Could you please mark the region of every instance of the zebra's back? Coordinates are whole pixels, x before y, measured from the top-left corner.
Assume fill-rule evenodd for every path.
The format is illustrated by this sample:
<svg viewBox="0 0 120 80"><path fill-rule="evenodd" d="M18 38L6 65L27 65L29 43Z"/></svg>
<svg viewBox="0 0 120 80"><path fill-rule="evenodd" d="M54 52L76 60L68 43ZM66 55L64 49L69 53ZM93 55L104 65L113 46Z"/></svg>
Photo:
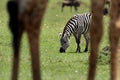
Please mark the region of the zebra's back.
<svg viewBox="0 0 120 80"><path fill-rule="evenodd" d="M76 27L75 30L76 28L75 32L82 34L87 33L88 32L91 21L91 13L86 13L82 14L78 14L73 17L77 18L76 23L77 21L77 25L74 27Z"/></svg>
<svg viewBox="0 0 120 80"><path fill-rule="evenodd" d="M64 29L64 34L66 32L70 34L71 35L73 33L83 34L88 32L91 21L91 17L92 17L91 13L85 13L81 14L77 14L72 17L67 23Z"/></svg>

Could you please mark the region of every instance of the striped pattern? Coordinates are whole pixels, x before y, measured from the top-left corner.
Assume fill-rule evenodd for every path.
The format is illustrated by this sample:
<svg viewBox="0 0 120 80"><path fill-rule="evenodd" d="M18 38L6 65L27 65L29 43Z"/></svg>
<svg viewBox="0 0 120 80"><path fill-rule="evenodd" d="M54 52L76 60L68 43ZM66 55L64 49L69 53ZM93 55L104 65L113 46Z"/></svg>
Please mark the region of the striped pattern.
<svg viewBox="0 0 120 80"><path fill-rule="evenodd" d="M65 27L60 41L61 41L61 45L60 52L65 52L66 48L65 46L64 48L65 44L62 42L65 41L63 42L67 41L66 42L70 40L67 40L67 38L70 39L68 38L72 35L70 34L73 34L76 40L77 46L76 52L80 52L80 45L79 47L81 35L83 34L85 38L86 42L86 47L84 51L88 51L88 46L89 38L88 34L89 28L91 21L91 17L92 17L91 13L85 13L81 14L78 14L73 16L67 23ZM67 45L66 43L67 48L69 44L69 41ZM64 45L63 47L63 43Z"/></svg>
<svg viewBox="0 0 120 80"><path fill-rule="evenodd" d="M64 34L67 32L71 35L73 33L83 34L88 32L90 23L91 21L91 13L86 13L82 14L78 14L71 18L67 23L64 29L63 35Z"/></svg>

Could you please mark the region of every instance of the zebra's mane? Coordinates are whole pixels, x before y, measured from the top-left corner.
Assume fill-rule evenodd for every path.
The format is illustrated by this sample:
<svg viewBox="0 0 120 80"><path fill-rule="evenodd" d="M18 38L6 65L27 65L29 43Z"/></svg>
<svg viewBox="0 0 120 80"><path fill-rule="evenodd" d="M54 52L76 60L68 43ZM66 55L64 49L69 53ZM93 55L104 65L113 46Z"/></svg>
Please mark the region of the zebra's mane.
<svg viewBox="0 0 120 80"><path fill-rule="evenodd" d="M69 27L66 25L68 25L70 20L74 18L72 17L73 18L69 18L71 19L69 20L64 28L62 35L62 36L67 35L70 37L72 33L69 32Z"/></svg>

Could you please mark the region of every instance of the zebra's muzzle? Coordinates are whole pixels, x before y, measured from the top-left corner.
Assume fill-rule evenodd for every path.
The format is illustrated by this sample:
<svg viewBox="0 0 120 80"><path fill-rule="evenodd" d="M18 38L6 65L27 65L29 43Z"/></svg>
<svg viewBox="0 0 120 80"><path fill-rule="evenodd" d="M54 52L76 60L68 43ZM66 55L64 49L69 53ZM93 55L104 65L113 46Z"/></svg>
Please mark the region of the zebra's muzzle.
<svg viewBox="0 0 120 80"><path fill-rule="evenodd" d="M59 53L64 53L66 51L61 47L59 51L61 52Z"/></svg>

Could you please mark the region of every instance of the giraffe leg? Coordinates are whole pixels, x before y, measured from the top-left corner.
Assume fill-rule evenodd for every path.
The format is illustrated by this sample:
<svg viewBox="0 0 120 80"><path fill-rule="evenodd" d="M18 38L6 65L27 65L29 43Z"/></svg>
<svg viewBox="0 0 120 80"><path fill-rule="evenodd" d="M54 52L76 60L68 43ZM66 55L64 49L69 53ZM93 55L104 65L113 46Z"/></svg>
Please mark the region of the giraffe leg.
<svg viewBox="0 0 120 80"><path fill-rule="evenodd" d="M33 76L33 80L40 80L40 65L39 56L40 58L39 53L39 29L35 31L35 29L33 30L27 31L30 45L30 49L32 62L32 68Z"/></svg>
<svg viewBox="0 0 120 80"><path fill-rule="evenodd" d="M19 31L19 35L15 36L17 35L13 35L13 47L14 51L13 58L13 65L12 69L13 67L12 72L12 80L17 80L18 76L18 71L19 73L18 69L19 71L19 55L20 51L19 53L21 39L22 38L23 30L20 32Z"/></svg>
<svg viewBox="0 0 120 80"><path fill-rule="evenodd" d="M26 12L25 16L24 14L22 14L26 17L24 17L25 21L24 19L25 23L25 29L27 33L30 47L31 58L32 66L33 80L41 80L41 76L39 75L41 75L40 71L41 71L40 65L40 61L39 56L40 58L39 53L39 36L41 28L41 25L45 10L46 10L48 0L40 0L39 2L35 1L37 2L33 2L33 6L34 5L30 10L31 14L30 14Z"/></svg>
<svg viewBox="0 0 120 80"><path fill-rule="evenodd" d="M110 36L110 40L111 52L111 80L118 80L117 77L118 77L117 72L117 65L118 67L117 60L117 55L118 57L117 52L118 54L117 50L118 46L119 36L117 33L118 33L115 29L115 25L113 28L111 24L112 29L111 27L110 30L110 34L109 32ZM114 32L114 33L113 34L113 32Z"/></svg>
<svg viewBox="0 0 120 80"><path fill-rule="evenodd" d="M31 56L32 60L32 68L33 76L33 80L41 80L41 75L40 77L41 73L40 74L41 70L40 65L40 61L39 56L40 58L39 53L40 53L39 50L39 36L41 28L41 25L45 10L46 9L48 0L41 0L39 5L41 5L41 7L37 6L34 7L37 7L32 9L35 9L31 11L34 11L32 13L29 17L28 19L27 17L28 21L27 23L29 24L26 25L26 29L28 36L30 47ZM34 19L31 18L32 16L33 18Z"/></svg>
<svg viewBox="0 0 120 80"><path fill-rule="evenodd" d="M110 28L109 35L111 50L111 80L118 80L118 71L117 73L118 67L118 61L117 63L118 59L118 55L119 51L118 53L119 50L117 49L118 47L118 43L120 35L120 11L119 13L120 9L120 5L119 7L120 1L118 0L111 0L112 2L111 12L110 17L111 17Z"/></svg>
<svg viewBox="0 0 120 80"><path fill-rule="evenodd" d="M14 50L13 59L13 65L12 69L13 67L12 72L12 80L17 80L18 73L19 59L19 51L20 43L22 35L22 31L23 33L22 28L20 31L18 24L18 6L17 2L13 0L14 1L11 0L10 1L9 0L7 4L7 8L9 15L9 29L10 29L13 36L13 42L12 40L13 44L13 52Z"/></svg>
<svg viewBox="0 0 120 80"><path fill-rule="evenodd" d="M102 14L103 10L104 1L102 0L91 0L92 2L92 7L91 5L92 11L92 22L90 28L90 38L91 36L90 40L91 38L90 42L90 46L91 50L90 48L91 51L89 59L90 63L89 61L89 67L88 80L95 80L96 66L98 55L98 49L99 43L101 39L102 35L102 23L103 13ZM97 28L99 25L99 29Z"/></svg>

